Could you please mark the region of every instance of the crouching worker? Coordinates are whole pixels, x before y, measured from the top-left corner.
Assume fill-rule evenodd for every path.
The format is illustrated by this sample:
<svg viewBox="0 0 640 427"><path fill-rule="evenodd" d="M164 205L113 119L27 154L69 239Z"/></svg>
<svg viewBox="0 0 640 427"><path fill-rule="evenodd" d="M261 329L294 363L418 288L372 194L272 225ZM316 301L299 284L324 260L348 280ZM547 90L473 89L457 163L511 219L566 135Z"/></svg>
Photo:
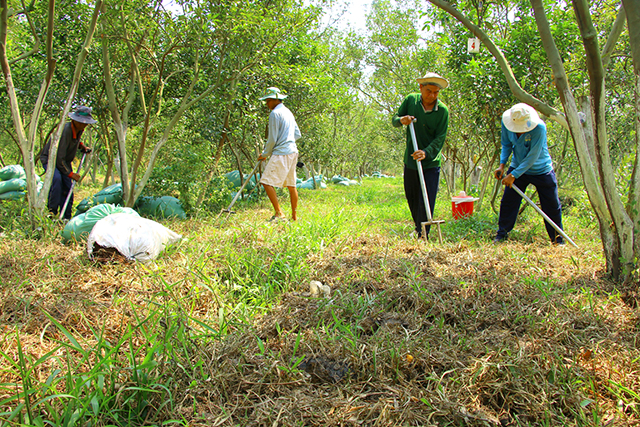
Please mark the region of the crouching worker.
<svg viewBox="0 0 640 427"><path fill-rule="evenodd" d="M296 168L298 153L296 141L302 136L292 113L281 101L287 97L277 88L271 87L267 89L267 94L260 98L271 111L269 117L267 145L257 160L262 161L270 157L260 181L264 188L275 212L270 221L285 219L285 215L280 206L277 197L275 187L288 188L290 196L292 214L292 220L297 220L297 214L298 194L296 186Z"/></svg>
<svg viewBox="0 0 640 427"><path fill-rule="evenodd" d="M84 146L80 139L85 128L89 125L97 122L91 115L91 107L81 106L68 115L71 121L64 126L59 142L55 164L55 168L48 198L48 209L54 215L58 215L64 204L72 186L73 181L79 181L81 178L78 173L73 172L71 164L75 158L76 154L78 150L86 154L91 152L90 148ZM40 156L40 160L46 172L47 171L51 143L51 138L43 148ZM73 195L72 193L62 218L69 220L71 216L73 201Z"/></svg>
<svg viewBox="0 0 640 427"><path fill-rule="evenodd" d="M522 198L511 186L515 184L523 193L527 187L530 183L536 187L540 200L541 210L562 230L562 218L561 207L558 195L558 186L547 144L547 137L546 126L537 113L535 109L524 103L519 103L503 113L502 121L500 166L494 172L496 178L501 179L505 188L500 207L498 230L494 242L500 242L506 239L509 232L514 228ZM545 221L545 226L551 242L558 244L565 244L562 236L549 224ZM512 154L512 159L506 175L504 171L506 163Z"/></svg>

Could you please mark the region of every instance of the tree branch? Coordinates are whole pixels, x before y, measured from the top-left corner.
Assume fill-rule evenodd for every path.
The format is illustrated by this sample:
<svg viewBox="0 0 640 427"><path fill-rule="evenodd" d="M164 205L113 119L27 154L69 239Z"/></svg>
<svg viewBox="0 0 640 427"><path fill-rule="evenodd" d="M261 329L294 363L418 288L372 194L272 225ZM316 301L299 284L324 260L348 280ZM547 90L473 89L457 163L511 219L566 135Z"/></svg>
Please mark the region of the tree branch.
<svg viewBox="0 0 640 427"><path fill-rule="evenodd" d="M624 29L624 25L626 20L626 15L625 10L622 5L619 9L617 16L607 40L601 54L603 68L607 68L610 61L612 52L613 52L620 35Z"/></svg>
<svg viewBox="0 0 640 427"><path fill-rule="evenodd" d="M24 1L22 1L23 11L31 30L32 34L34 38L34 45L30 51L26 52L14 59L10 61L10 65L13 65L21 60L33 55L39 51L40 43L40 39L33 23L30 16L29 12L30 8L24 5ZM33 2L31 6L33 6Z"/></svg>
<svg viewBox="0 0 640 427"><path fill-rule="evenodd" d="M512 92L517 99L532 106L543 114L562 125L564 128L568 128L567 120L561 112L534 97L523 89L516 80L507 60L500 49L493 42L479 27L474 24L464 15L445 0L427 0L453 16L473 33L476 37L480 39L497 61L503 73Z"/></svg>

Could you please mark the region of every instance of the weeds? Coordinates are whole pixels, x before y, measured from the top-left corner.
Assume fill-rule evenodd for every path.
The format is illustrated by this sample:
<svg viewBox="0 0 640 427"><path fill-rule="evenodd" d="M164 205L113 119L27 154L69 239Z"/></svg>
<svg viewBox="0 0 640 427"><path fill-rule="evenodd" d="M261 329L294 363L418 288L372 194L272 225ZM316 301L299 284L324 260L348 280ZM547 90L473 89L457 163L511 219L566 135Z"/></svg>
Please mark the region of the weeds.
<svg viewBox="0 0 640 427"><path fill-rule="evenodd" d="M566 425L639 424L640 353L637 348L637 313L621 301L618 292L598 278L604 262L597 254L597 225L579 224L580 251L548 245L538 217L526 212L508 244L489 245L497 219L483 210L464 220L450 221L449 204L439 199L435 217L446 219L443 245L417 241L410 236L411 226L399 179L364 180L362 186L301 193L299 222L272 224L255 218L268 218L270 207L266 201L239 204L237 213L217 229L203 220L169 221L165 224L190 240L166 253L151 265L86 263L83 245L61 246L52 231L36 241L19 233L0 241L0 425L118 425L468 425ZM329 298L313 298L307 293L309 280L319 280L333 288ZM583 219L567 217L570 228ZM2 226L15 227L14 220L3 219Z"/></svg>

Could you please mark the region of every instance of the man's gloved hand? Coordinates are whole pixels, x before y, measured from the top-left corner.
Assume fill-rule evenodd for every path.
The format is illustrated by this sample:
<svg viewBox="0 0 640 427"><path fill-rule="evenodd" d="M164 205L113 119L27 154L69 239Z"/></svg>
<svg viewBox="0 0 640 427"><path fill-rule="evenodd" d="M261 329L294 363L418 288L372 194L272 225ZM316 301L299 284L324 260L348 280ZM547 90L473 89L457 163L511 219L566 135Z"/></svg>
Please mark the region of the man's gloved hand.
<svg viewBox="0 0 640 427"><path fill-rule="evenodd" d="M72 172L71 172L69 176L71 179L77 182L80 181L81 177L78 173Z"/></svg>
<svg viewBox="0 0 640 427"><path fill-rule="evenodd" d="M84 146L80 146L81 153L88 154L92 152L92 149L88 147Z"/></svg>

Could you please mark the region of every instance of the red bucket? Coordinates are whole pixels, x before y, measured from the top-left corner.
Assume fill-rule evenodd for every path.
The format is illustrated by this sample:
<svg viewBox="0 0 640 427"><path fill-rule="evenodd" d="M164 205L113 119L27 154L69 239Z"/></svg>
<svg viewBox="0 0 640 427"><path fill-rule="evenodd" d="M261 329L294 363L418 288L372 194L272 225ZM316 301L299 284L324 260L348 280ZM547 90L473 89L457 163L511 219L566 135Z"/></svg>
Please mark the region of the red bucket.
<svg viewBox="0 0 640 427"><path fill-rule="evenodd" d="M474 201L458 202L452 201L452 214L454 219L459 219L472 216L474 208Z"/></svg>

